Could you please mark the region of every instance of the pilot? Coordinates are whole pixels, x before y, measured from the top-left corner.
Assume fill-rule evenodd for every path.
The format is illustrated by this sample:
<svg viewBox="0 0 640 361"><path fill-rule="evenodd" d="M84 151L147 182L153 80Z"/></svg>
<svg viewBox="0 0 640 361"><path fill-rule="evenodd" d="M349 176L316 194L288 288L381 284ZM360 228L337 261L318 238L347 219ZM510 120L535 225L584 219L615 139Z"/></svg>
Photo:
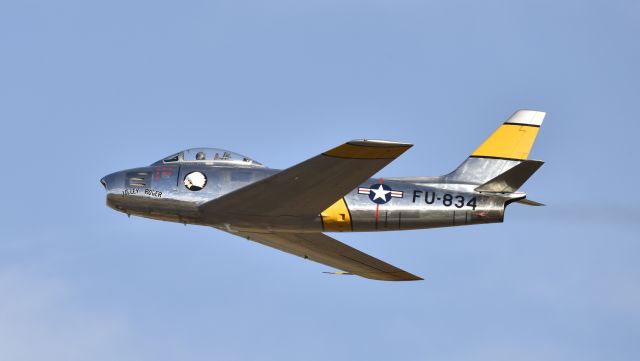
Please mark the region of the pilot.
<svg viewBox="0 0 640 361"><path fill-rule="evenodd" d="M205 160L206 158L205 153L201 151L196 154L196 160L201 161L201 160Z"/></svg>

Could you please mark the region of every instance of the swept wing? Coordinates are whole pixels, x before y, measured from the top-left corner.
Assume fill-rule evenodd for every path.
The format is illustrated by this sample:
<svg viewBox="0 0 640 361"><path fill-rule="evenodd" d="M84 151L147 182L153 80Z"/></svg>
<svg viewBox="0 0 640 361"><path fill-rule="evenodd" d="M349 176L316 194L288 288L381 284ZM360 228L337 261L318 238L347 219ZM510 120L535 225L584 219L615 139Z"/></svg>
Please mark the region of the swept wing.
<svg viewBox="0 0 640 361"><path fill-rule="evenodd" d="M346 143L271 176L201 205L200 210L205 217L214 217L218 214L226 215L267 216L315 217L339 199L362 183L399 156L412 146L411 144L376 140L354 140Z"/></svg>
<svg viewBox="0 0 640 361"><path fill-rule="evenodd" d="M412 144L375 140L356 140L348 142L269 177L201 205L200 210L205 217L215 217L219 215L234 215L239 218L256 216L261 217L275 217L288 216L311 219L316 217L324 210L410 148ZM421 280L421 278L395 267L336 240L322 233L254 232L232 232L232 233L271 247L354 274L373 279L398 281L405 280Z"/></svg>
<svg viewBox="0 0 640 361"><path fill-rule="evenodd" d="M391 265L360 251L322 233L272 233L234 232L233 234L241 236L248 239L283 251L292 254L354 274L367 278L378 280L403 281L421 280L423 279Z"/></svg>

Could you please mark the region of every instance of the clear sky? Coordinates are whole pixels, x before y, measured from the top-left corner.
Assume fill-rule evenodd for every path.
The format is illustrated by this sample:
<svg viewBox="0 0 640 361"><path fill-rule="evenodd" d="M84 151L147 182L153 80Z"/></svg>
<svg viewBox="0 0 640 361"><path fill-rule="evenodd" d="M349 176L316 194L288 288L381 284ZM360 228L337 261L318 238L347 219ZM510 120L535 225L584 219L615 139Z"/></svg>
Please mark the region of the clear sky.
<svg viewBox="0 0 640 361"><path fill-rule="evenodd" d="M640 3L636 1L276 1L3 1L0 5L0 146L3 157L0 251L0 360L575 360L640 360L640 301L638 153L640 86ZM181 149L197 146L222 147L246 154L274 168L284 168L353 138L379 138L411 142L416 146L379 173L384 176L440 175L453 169L512 112L523 107L549 112L531 155L547 162L524 188L532 199L549 204L544 208L510 205L504 224L404 232L337 234L336 238L427 279L423 282L390 283L321 274L327 268L212 229L128 217L107 208L99 178L114 171L145 165Z"/></svg>

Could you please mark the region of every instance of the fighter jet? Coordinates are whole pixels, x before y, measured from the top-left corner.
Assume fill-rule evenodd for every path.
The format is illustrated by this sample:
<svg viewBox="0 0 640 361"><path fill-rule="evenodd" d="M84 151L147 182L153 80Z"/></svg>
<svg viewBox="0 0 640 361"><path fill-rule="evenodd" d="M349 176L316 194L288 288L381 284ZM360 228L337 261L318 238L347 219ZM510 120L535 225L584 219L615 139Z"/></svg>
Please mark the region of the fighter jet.
<svg viewBox="0 0 640 361"><path fill-rule="evenodd" d="M327 234L333 232L365 232L410 230L503 222L506 206L514 202L534 206L543 205L525 198L527 194L517 191L544 162L527 158L545 116L544 112L521 110L516 112L451 173L442 176L371 178L379 171L410 148L412 144L392 141L363 139L347 142L284 170L272 169L248 157L222 149L206 148L188 149L166 157L148 166L116 172L102 178L101 182L107 192L107 206L126 214L166 221L208 226L338 269L334 274L352 274L376 280L409 281L423 279L337 241Z"/></svg>

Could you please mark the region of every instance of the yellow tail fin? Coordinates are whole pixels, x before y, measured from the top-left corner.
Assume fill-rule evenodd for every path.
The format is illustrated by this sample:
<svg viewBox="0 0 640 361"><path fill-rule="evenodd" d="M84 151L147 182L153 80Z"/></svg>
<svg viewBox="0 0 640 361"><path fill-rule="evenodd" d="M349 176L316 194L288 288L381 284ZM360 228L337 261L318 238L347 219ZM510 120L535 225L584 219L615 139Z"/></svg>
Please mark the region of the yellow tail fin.
<svg viewBox="0 0 640 361"><path fill-rule="evenodd" d="M545 113L531 110L520 110L515 113L503 124L483 143L471 154L471 157L492 158L496 158L514 160L526 160L545 116Z"/></svg>
<svg viewBox="0 0 640 361"><path fill-rule="evenodd" d="M445 176L447 182L457 182L471 184L483 184L528 159L529 153L545 116L544 112L528 110L520 110L516 112L470 155L456 170Z"/></svg>

